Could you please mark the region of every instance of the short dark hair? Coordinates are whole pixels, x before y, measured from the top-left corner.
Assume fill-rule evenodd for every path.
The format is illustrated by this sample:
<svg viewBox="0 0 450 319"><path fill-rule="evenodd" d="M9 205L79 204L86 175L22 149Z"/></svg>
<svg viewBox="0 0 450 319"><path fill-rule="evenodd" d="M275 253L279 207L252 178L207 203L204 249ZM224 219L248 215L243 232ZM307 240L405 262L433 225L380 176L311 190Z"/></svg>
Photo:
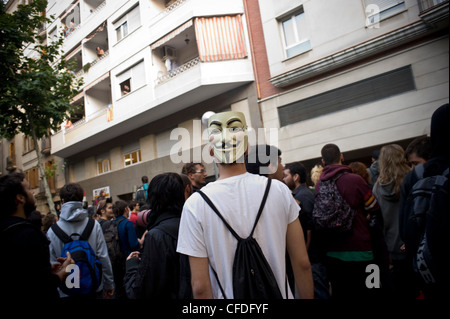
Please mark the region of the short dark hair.
<svg viewBox="0 0 450 319"><path fill-rule="evenodd" d="M300 162L294 162L285 165L285 169L287 169L289 170L291 175L293 176L296 174L298 174L300 178L300 183L306 183L307 175L306 169L304 165Z"/></svg>
<svg viewBox="0 0 450 319"><path fill-rule="evenodd" d="M183 188L186 188L186 186L191 185L192 185L192 183L188 176L184 174L180 174L180 176L183 182Z"/></svg>
<svg viewBox="0 0 450 319"><path fill-rule="evenodd" d="M321 151L321 155L324 162L324 165L338 164L340 160L341 153L339 147L336 145L331 143L329 144L324 145Z"/></svg>
<svg viewBox="0 0 450 319"><path fill-rule="evenodd" d="M181 174L188 175L190 173L195 173L196 171L196 167L197 165L201 165L203 167L205 166L201 163L187 163L183 166Z"/></svg>
<svg viewBox="0 0 450 319"><path fill-rule="evenodd" d="M133 210L137 203L137 202L132 200L128 202L128 206L131 212L132 209Z"/></svg>
<svg viewBox="0 0 450 319"><path fill-rule="evenodd" d="M408 157L414 153L419 157L423 158L427 161L431 158L432 146L431 142L431 138L427 136L422 136L424 137L419 137L413 140L407 147L405 151L405 158L409 163Z"/></svg>
<svg viewBox="0 0 450 319"><path fill-rule="evenodd" d="M254 147L250 147L250 151L245 158L245 162L246 170L250 173L265 176L269 176L260 169L263 167L268 167L272 163L278 163L278 157L281 156L281 151L276 147L272 145L263 144L259 144Z"/></svg>
<svg viewBox="0 0 450 319"><path fill-rule="evenodd" d="M144 175L144 176L141 177L142 184L143 183L148 183L148 177Z"/></svg>
<svg viewBox="0 0 450 319"><path fill-rule="evenodd" d="M125 211L125 210L128 206L128 205L125 201L121 200L117 200L113 205L113 211L114 215L116 218L123 215Z"/></svg>
<svg viewBox="0 0 450 319"><path fill-rule="evenodd" d="M84 195L84 191L80 184L76 183L70 183L66 184L61 188L59 193L61 200L64 200L64 204L71 201L75 201L82 202L83 200Z"/></svg>
<svg viewBox="0 0 450 319"><path fill-rule="evenodd" d="M0 201L2 204L1 215L0 215L2 219L11 215L16 211L17 207L16 199L16 195L20 194L26 196L26 192L22 184L25 177L24 173L20 172L17 172L9 174L0 177Z"/></svg>
<svg viewBox="0 0 450 319"><path fill-rule="evenodd" d="M184 188L182 179L179 174L171 172L156 175L151 181L149 188L149 203L152 211L150 215L149 224L151 226L159 215L165 212L173 212L181 214L185 199L184 194Z"/></svg>

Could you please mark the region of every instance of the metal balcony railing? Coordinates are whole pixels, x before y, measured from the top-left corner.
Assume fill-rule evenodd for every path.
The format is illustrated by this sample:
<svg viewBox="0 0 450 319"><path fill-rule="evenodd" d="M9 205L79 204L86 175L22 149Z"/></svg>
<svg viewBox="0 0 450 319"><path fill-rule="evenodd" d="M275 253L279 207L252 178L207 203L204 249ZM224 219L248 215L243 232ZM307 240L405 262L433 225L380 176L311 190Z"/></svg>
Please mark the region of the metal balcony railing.
<svg viewBox="0 0 450 319"><path fill-rule="evenodd" d="M190 69L191 69L200 63L200 57L197 57L193 59L175 69L168 72L158 77L155 81L155 85L159 85L166 82L180 74Z"/></svg>
<svg viewBox="0 0 450 319"><path fill-rule="evenodd" d="M167 15L174 11L178 8L183 4L189 1L190 0L179 0L177 1L176 1L167 7L153 18L152 25L159 21L160 20Z"/></svg>

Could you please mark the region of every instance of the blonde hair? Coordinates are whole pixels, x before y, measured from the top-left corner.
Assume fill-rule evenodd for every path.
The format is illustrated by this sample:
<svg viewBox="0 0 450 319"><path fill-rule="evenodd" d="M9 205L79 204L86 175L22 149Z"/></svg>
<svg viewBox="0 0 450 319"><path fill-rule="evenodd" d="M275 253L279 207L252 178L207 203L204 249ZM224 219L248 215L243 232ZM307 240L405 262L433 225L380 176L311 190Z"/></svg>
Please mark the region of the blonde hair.
<svg viewBox="0 0 450 319"><path fill-rule="evenodd" d="M323 170L323 167L321 165L317 164L311 169L311 179L314 185L316 185L320 178L321 174Z"/></svg>
<svg viewBox="0 0 450 319"><path fill-rule="evenodd" d="M410 170L408 165L404 156L404 151L402 147L396 144L391 144L382 147L380 152L379 159L378 158L380 173L378 179L379 182L385 184L394 181L394 189L397 198L400 198L400 192L402 183L405 176Z"/></svg>

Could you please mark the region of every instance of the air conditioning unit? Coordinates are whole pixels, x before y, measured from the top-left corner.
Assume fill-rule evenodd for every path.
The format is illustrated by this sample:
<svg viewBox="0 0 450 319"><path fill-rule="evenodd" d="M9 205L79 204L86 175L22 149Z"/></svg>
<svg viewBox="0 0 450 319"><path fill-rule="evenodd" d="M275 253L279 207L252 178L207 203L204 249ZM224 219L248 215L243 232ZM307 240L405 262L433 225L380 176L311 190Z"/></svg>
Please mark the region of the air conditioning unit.
<svg viewBox="0 0 450 319"><path fill-rule="evenodd" d="M170 59L175 59L176 57L176 49L169 46L164 46L163 49L163 60Z"/></svg>

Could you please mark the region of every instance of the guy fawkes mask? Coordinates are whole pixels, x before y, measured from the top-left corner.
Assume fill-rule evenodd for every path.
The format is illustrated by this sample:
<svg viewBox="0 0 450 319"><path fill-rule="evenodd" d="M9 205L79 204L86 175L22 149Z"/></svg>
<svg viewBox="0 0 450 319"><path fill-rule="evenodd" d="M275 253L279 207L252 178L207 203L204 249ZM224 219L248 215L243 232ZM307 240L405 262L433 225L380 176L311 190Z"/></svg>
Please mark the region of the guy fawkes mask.
<svg viewBox="0 0 450 319"><path fill-rule="evenodd" d="M215 157L219 163L227 164L236 163L234 162L244 163L244 155L247 148L248 141L247 132L247 126L244 114L240 112L223 112L215 114L209 118L208 125L209 141Z"/></svg>

